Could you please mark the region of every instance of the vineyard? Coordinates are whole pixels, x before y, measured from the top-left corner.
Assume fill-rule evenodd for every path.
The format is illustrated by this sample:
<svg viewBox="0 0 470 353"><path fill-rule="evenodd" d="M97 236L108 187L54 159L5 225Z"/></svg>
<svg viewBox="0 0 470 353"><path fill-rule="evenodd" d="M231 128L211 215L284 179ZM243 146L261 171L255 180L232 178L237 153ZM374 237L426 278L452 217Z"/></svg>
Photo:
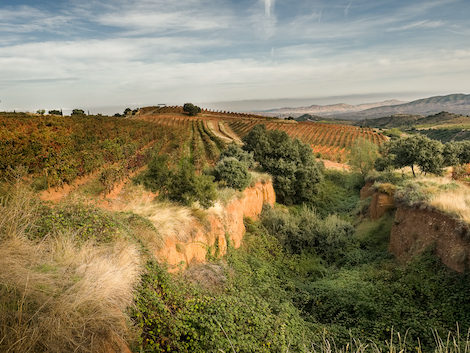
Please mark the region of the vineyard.
<svg viewBox="0 0 470 353"><path fill-rule="evenodd" d="M310 145L315 153L325 159L340 162L346 162L348 153L356 139L361 138L374 142L378 145L385 141L386 137L373 131L371 128L361 128L348 125L315 123L309 122L290 123L274 122L264 122L268 130L278 130L285 131L290 137L300 139L301 141ZM255 125L259 124L259 121L253 120L247 120L243 121L230 121L229 126L236 134L242 137L248 133Z"/></svg>
<svg viewBox="0 0 470 353"><path fill-rule="evenodd" d="M206 132L210 133L225 142L234 141L241 144L241 138L250 132L254 125L265 124L268 130L283 130L290 136L310 145L316 155L324 159L340 162L346 162L348 154L355 140L361 138L374 142L378 145L386 140L386 136L376 133L369 127L362 128L349 125L315 123L309 122L298 122L278 120L258 116L236 113L203 111L196 119L204 126ZM147 116L143 119L167 126L175 126L188 128L190 118L184 115L181 107L167 107L151 110L147 107Z"/></svg>
<svg viewBox="0 0 470 353"><path fill-rule="evenodd" d="M44 188L53 186L57 188L65 184L72 184L76 179L98 172L102 172L100 178L106 188L118 181L123 179L131 172L143 167L149 159L152 150L161 148L166 144L172 141L179 135L174 127L157 127L153 124L143 121L134 121L115 118L87 116L74 117L36 116L30 116L22 114L0 115L0 175L4 176L12 168L19 166L26 167L30 176L44 178Z"/></svg>
<svg viewBox="0 0 470 353"><path fill-rule="evenodd" d="M166 154L170 156L169 163L176 165L184 157L188 157L200 174L203 169L214 165L221 151L231 142L241 144L241 140L256 124L265 124L268 130L276 129L284 131L290 136L309 144L318 157L344 163L354 141L358 138L364 138L378 144L384 141L385 137L374 132L369 128L362 128L346 125L342 125L286 121L240 113L218 112L203 110L198 116L190 117L183 112L182 107L151 107L140 109L135 118L129 119L99 116L73 116L69 117L28 115L23 113L0 113L0 176L4 176L12 166L26 166L31 177L42 180L43 188L53 187L58 188L66 184L73 184L78 178L97 173L105 194L111 192L114 185L145 166L153 153Z"/></svg>

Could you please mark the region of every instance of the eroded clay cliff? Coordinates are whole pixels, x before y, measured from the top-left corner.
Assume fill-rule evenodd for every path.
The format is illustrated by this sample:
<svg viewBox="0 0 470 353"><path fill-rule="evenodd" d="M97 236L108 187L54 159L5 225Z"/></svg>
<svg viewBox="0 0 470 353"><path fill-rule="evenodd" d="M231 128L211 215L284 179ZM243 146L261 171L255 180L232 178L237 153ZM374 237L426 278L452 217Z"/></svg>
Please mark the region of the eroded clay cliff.
<svg viewBox="0 0 470 353"><path fill-rule="evenodd" d="M194 220L192 227L192 237L186 241L181 241L174 237L166 237L164 247L157 252L156 256L160 261L164 261L171 265L182 265L183 268L192 262L204 262L209 251L213 255L221 256L226 253L227 245L227 241L230 241L234 247L239 247L243 238L245 232L244 217L250 217L256 220L262 210L263 204L268 203L273 205L275 201L275 194L272 183L258 183L254 186L246 189L243 193L243 197L233 200L223 209L219 212L207 216L203 223Z"/></svg>
<svg viewBox="0 0 470 353"><path fill-rule="evenodd" d="M470 250L470 234L469 225L464 223L438 211L427 208L423 209L417 209L406 207L398 207L390 237L389 249L400 261L407 261L415 255L419 254L426 250L431 248L436 256L438 256L446 266L455 271L462 273L470 264L469 258Z"/></svg>

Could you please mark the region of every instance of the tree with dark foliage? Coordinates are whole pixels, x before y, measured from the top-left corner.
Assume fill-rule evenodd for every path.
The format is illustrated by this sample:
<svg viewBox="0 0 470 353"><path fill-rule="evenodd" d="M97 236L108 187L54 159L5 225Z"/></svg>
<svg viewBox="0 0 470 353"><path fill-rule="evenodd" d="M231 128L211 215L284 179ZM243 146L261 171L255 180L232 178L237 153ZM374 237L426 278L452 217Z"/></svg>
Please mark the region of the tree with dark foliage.
<svg viewBox="0 0 470 353"><path fill-rule="evenodd" d="M285 132L276 130L268 131L265 125L256 125L243 139L244 145L243 149L249 152L253 152L254 158L262 167L267 172L273 176L273 182L278 201L287 205L307 203L311 201L317 190L317 185L323 178L321 167L315 159L311 147L297 139L293 140Z"/></svg>

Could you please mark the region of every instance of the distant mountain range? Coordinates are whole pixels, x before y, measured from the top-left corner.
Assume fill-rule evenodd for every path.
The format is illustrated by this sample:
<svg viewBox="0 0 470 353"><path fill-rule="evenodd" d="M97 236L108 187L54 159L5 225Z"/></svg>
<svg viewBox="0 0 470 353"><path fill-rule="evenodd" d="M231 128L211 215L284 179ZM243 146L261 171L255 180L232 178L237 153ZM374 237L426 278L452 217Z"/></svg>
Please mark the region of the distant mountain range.
<svg viewBox="0 0 470 353"><path fill-rule="evenodd" d="M410 102L406 102L395 100L388 100L383 102L354 105L340 104L320 106L314 105L306 107L292 108L285 108L262 111L257 113L263 115L284 118L291 116L295 118L305 114L310 114L325 117L346 120L352 120L371 119L388 116L402 114L423 115L423 116L435 114L443 111L465 115L470 115L470 95L460 94L451 94L451 95L431 97Z"/></svg>
<svg viewBox="0 0 470 353"><path fill-rule="evenodd" d="M406 102L393 99L381 102L373 103L368 103L356 105L351 105L342 103L330 105L313 105L305 107L288 107L277 109L264 110L256 113L266 116L278 117L282 118L291 117L295 118L305 114L315 115L324 117L327 116L349 113L354 113L373 108L402 104Z"/></svg>

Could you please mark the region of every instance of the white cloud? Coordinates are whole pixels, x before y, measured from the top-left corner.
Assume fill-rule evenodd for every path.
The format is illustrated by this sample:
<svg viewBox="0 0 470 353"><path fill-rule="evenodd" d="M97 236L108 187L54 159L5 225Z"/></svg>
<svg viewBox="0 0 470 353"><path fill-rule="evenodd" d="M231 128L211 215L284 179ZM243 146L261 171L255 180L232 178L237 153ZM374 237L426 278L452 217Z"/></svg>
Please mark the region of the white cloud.
<svg viewBox="0 0 470 353"><path fill-rule="evenodd" d="M266 17L270 18L271 17L271 13L274 8L275 0L264 0L265 6L265 13Z"/></svg>
<svg viewBox="0 0 470 353"><path fill-rule="evenodd" d="M352 4L353 0L350 0L348 4L344 10L345 17L346 16L350 13L349 12L350 8Z"/></svg>
<svg viewBox="0 0 470 353"><path fill-rule="evenodd" d="M72 21L72 17L64 15L54 15L49 12L44 11L28 6L21 6L14 8L0 9L0 32L21 33L53 32L62 31L62 28Z"/></svg>
<svg viewBox="0 0 470 353"><path fill-rule="evenodd" d="M389 28L388 31L403 31L411 29L416 29L421 28L432 29L440 27L444 25L445 24L441 21L437 21L421 20L423 21L418 21L400 26L401 27Z"/></svg>

